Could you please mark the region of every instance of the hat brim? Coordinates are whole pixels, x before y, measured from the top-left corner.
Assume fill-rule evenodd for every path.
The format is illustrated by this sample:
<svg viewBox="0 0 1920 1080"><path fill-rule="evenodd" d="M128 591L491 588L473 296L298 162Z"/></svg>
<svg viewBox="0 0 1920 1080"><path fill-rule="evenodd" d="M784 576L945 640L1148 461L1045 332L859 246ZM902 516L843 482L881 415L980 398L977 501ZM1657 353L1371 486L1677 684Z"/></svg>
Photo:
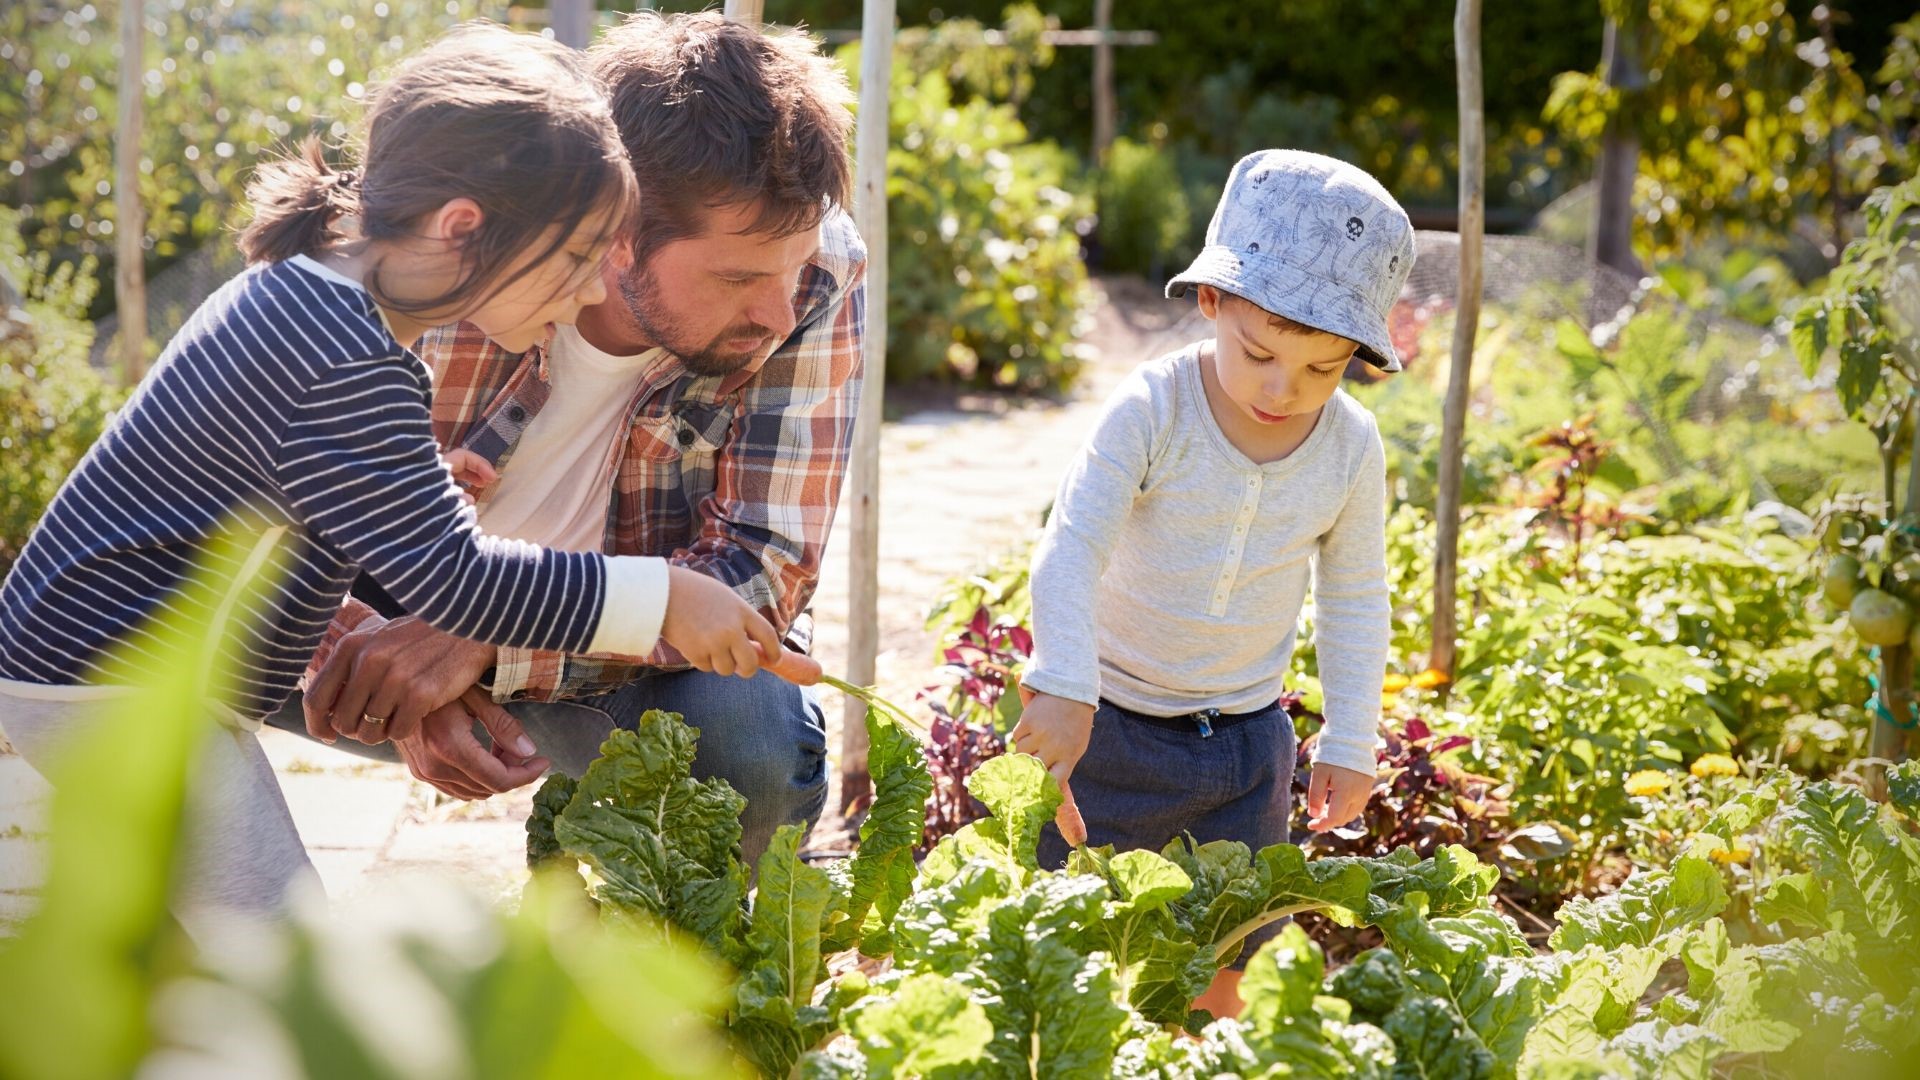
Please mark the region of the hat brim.
<svg viewBox="0 0 1920 1080"><path fill-rule="evenodd" d="M1189 287L1206 283L1303 325L1357 342L1360 358L1388 373L1402 370L1386 321L1363 294L1314 272L1262 254L1238 252L1218 245L1206 247L1186 270L1169 281L1165 293L1170 298L1183 297Z"/></svg>

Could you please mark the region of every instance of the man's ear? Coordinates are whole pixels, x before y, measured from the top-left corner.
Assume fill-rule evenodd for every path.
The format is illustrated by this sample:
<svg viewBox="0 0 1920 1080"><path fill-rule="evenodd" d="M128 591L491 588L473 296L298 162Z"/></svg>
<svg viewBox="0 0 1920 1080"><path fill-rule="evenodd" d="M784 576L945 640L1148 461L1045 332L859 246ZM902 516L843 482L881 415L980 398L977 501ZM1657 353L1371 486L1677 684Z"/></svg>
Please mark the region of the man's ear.
<svg viewBox="0 0 1920 1080"><path fill-rule="evenodd" d="M432 239L447 241L456 246L466 241L484 222L484 213L473 199L464 196L451 199L431 215L426 225L425 234Z"/></svg>

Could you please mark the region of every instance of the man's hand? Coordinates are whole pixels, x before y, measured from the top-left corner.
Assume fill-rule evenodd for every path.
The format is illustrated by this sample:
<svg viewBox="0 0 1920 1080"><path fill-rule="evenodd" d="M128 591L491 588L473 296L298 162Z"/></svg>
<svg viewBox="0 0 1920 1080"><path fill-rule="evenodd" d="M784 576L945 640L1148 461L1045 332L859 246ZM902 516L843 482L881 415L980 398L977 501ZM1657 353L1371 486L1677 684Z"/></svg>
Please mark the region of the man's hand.
<svg viewBox="0 0 1920 1080"><path fill-rule="evenodd" d="M453 702L427 714L410 737L394 740L395 748L415 777L456 798L478 800L537 781L551 767L548 759L539 756L516 719L481 690L473 687ZM472 731L477 719L491 736L492 748L483 747Z"/></svg>
<svg viewBox="0 0 1920 1080"><path fill-rule="evenodd" d="M1344 826L1359 816L1370 798L1375 780L1375 775L1324 763L1313 765L1307 800L1310 831L1325 832Z"/></svg>
<svg viewBox="0 0 1920 1080"><path fill-rule="evenodd" d="M383 622L368 621L342 637L305 694L304 706L309 734L328 742L337 733L370 745L412 737L424 715L455 701L495 662L495 647L444 633L410 616Z"/></svg>
<svg viewBox="0 0 1920 1080"><path fill-rule="evenodd" d="M763 656L780 657L782 645L771 624L727 586L711 577L683 566L669 567L670 582L667 608L659 635L698 670L751 679L759 671Z"/></svg>
<svg viewBox="0 0 1920 1080"><path fill-rule="evenodd" d="M1020 691L1024 703L1023 714L1008 738L1015 750L1038 757L1059 784L1064 800L1056 816L1056 824L1069 846L1078 847L1086 842L1086 830L1069 785L1070 775L1088 747L1095 711L1093 705L1028 690L1023 686Z"/></svg>

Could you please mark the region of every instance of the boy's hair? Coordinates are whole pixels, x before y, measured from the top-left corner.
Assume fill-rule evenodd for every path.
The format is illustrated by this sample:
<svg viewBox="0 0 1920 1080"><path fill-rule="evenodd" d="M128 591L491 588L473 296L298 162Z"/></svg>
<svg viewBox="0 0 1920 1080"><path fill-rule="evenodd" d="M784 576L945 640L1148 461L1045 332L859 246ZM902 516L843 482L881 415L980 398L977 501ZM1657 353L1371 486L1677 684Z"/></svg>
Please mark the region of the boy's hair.
<svg viewBox="0 0 1920 1080"><path fill-rule="evenodd" d="M709 208L757 205L758 214L747 231L785 237L817 226L832 207L846 205L852 184L849 151L851 93L843 72L800 31L760 30L726 20L720 12L667 15L642 10L604 33L588 54L611 99L614 118L646 200L632 249L640 262L667 243L703 233Z"/></svg>
<svg viewBox="0 0 1920 1080"><path fill-rule="evenodd" d="M367 291L384 306L404 313L468 306L490 297L564 247L582 221L599 210L612 210L614 231L626 231L638 209L639 191L605 101L577 51L538 36L514 33L493 23L473 22L455 28L406 61L375 91L364 119L364 163L358 171L331 166L316 135L303 140L295 153L258 169L247 190L254 214L238 240L248 262L280 261L298 254L314 254L346 238L339 218L351 216L360 239L385 242L411 234L422 220L456 197L471 198L481 209L483 223L461 244L461 278L444 295L424 301L396 302L381 288L377 264L366 276ZM501 271L557 226L544 248L511 277L502 278Z"/></svg>
<svg viewBox="0 0 1920 1080"><path fill-rule="evenodd" d="M1213 286L1206 287L1215 287L1223 301L1230 300L1240 303L1265 316L1268 326L1280 334L1303 336L1323 335L1333 337L1339 336L1271 311L1244 297Z"/></svg>

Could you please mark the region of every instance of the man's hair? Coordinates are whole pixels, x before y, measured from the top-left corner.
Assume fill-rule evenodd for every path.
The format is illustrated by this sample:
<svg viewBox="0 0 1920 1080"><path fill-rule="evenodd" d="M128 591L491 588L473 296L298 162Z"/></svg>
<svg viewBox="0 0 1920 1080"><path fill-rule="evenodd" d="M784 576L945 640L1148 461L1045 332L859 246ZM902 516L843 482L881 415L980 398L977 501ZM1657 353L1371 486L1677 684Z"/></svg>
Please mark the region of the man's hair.
<svg viewBox="0 0 1920 1080"><path fill-rule="evenodd" d="M633 251L642 260L666 243L702 233L709 208L758 206L748 231L786 237L818 225L832 207L846 205L852 183L849 150L852 96L843 72L800 31L753 28L726 20L719 12L665 15L643 10L607 31L588 53L611 101L613 114L642 191L642 206Z"/></svg>

